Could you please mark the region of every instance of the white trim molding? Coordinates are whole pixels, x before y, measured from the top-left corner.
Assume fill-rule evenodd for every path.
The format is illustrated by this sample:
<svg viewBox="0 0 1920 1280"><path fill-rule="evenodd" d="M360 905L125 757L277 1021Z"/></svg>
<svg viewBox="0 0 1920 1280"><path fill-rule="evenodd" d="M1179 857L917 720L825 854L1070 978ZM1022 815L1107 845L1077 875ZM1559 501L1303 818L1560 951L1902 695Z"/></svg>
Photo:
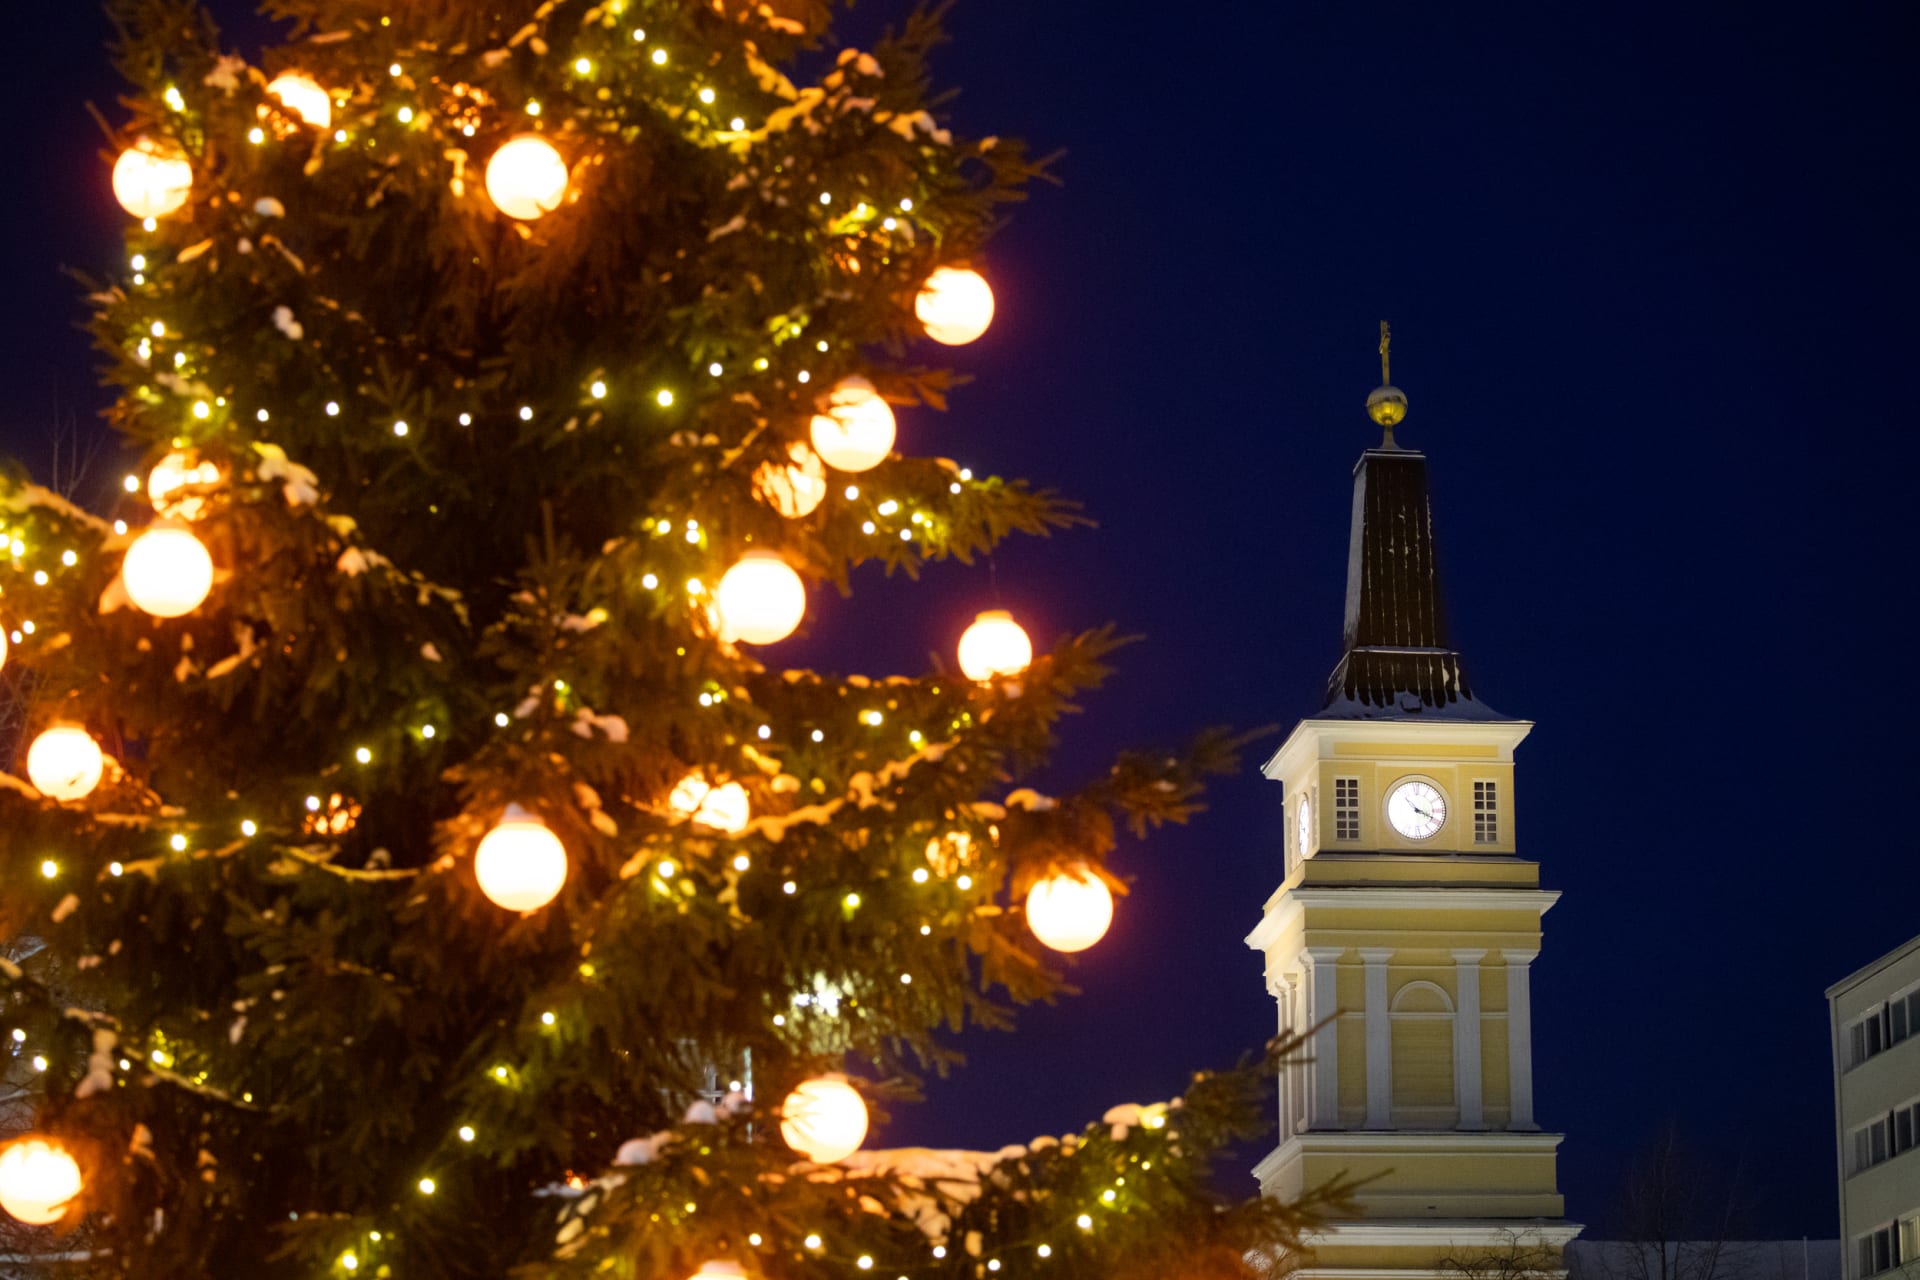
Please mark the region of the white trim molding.
<svg viewBox="0 0 1920 1280"><path fill-rule="evenodd" d="M1315 1130L1339 1130L1338 1080L1337 983L1338 960L1347 949L1340 947L1308 947L1301 954L1305 966L1308 1001L1305 1024L1318 1027L1312 1034L1312 1056L1309 1066L1308 1128Z"/></svg>
<svg viewBox="0 0 1920 1280"><path fill-rule="evenodd" d="M1393 1128L1391 1113L1392 1085L1391 1065L1392 1059L1390 1010L1388 994L1388 964L1394 953L1392 948L1360 948L1358 952L1365 966L1366 1102L1365 1128L1373 1131Z"/></svg>
<svg viewBox="0 0 1920 1280"><path fill-rule="evenodd" d="M1480 962L1488 953L1484 950L1456 949L1451 952L1456 968L1456 1020L1454 1040L1454 1068L1459 1129L1467 1131L1485 1130L1481 1038Z"/></svg>
<svg viewBox="0 0 1920 1280"><path fill-rule="evenodd" d="M1509 1112L1508 1129L1516 1131L1537 1131L1534 1113L1532 1060L1531 1047L1530 964L1540 953L1527 950L1502 950L1507 978L1509 1081Z"/></svg>

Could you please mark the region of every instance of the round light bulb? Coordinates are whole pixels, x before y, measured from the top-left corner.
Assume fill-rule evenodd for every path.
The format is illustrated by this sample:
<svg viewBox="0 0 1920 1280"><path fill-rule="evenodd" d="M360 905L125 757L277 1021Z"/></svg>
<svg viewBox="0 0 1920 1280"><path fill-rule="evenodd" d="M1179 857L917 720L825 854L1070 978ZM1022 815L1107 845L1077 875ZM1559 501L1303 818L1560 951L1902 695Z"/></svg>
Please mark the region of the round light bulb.
<svg viewBox="0 0 1920 1280"><path fill-rule="evenodd" d="M866 471L885 459L892 450L897 430L893 411L868 380L851 376L840 381L830 392L826 411L812 417L810 433L814 449L828 465L845 472Z"/></svg>
<svg viewBox="0 0 1920 1280"><path fill-rule="evenodd" d="M517 805L510 805L501 821L482 839L475 856L475 876L485 897L504 909L524 913L540 909L556 898L568 875L567 852L557 836L539 819Z"/></svg>
<svg viewBox="0 0 1920 1280"><path fill-rule="evenodd" d="M267 92L309 125L323 130L332 126L332 102L326 90L310 77L294 72L286 72L275 78L267 87Z"/></svg>
<svg viewBox="0 0 1920 1280"><path fill-rule="evenodd" d="M83 728L70 724L56 724L38 735L28 749L27 772L32 785L43 794L62 802L78 801L89 795L103 779L105 760L99 746Z"/></svg>
<svg viewBox="0 0 1920 1280"><path fill-rule="evenodd" d="M146 531L128 549L123 560L122 579L129 599L140 610L162 618L177 618L195 610L210 594L214 573L213 562L205 547L192 532L179 526L161 525Z"/></svg>
<svg viewBox="0 0 1920 1280"><path fill-rule="evenodd" d="M157 218L173 213L185 205L191 193L193 174L191 165L180 152L163 144L143 139L119 155L113 170L112 183L116 199L128 213L139 219Z"/></svg>
<svg viewBox="0 0 1920 1280"><path fill-rule="evenodd" d="M987 682L997 677L1021 675L1030 666L1033 655L1032 644L1026 631L1004 609L981 612L962 636L958 648L958 660L963 673L974 682Z"/></svg>
<svg viewBox="0 0 1920 1280"><path fill-rule="evenodd" d="M813 1078L801 1083L785 1100L782 1110L781 1134L789 1146L817 1164L833 1164L859 1149L868 1129L868 1111L862 1096L838 1074Z"/></svg>
<svg viewBox="0 0 1920 1280"><path fill-rule="evenodd" d="M78 1164L62 1146L49 1140L33 1138L10 1145L0 1156L0 1208L22 1223L47 1226L65 1217L71 1202L83 1191L83 1179Z"/></svg>
<svg viewBox="0 0 1920 1280"><path fill-rule="evenodd" d="M147 494L155 509L163 514L197 515L204 503L197 499L175 502L171 496L185 486L205 486L217 484L223 479L220 468L212 461L196 462L187 452L175 451L168 455L150 471L146 487Z"/></svg>
<svg viewBox="0 0 1920 1280"><path fill-rule="evenodd" d="M695 771L683 779L669 796L669 807L691 821L731 834L737 834L745 829L751 818L750 796L739 782L728 782L715 786L699 773Z"/></svg>
<svg viewBox="0 0 1920 1280"><path fill-rule="evenodd" d="M782 465L771 461L763 463L753 474L754 495L787 518L801 518L815 510L825 498L829 488L824 464L818 454L804 443L794 442L787 447L792 464Z"/></svg>
<svg viewBox="0 0 1920 1280"><path fill-rule="evenodd" d="M984 334L993 319L995 306L992 290L984 278L972 269L943 267L933 272L924 283L915 303L916 314L930 337L943 344L956 346L971 343Z"/></svg>
<svg viewBox="0 0 1920 1280"><path fill-rule="evenodd" d="M703 1264L689 1280L744 1280L748 1273L740 1263L722 1260L709 1260Z"/></svg>
<svg viewBox="0 0 1920 1280"><path fill-rule="evenodd" d="M485 184L490 199L502 213L522 221L537 220L559 207L568 189L569 173L565 160L553 146L538 134L521 134L508 141L489 160L485 175Z"/></svg>
<svg viewBox="0 0 1920 1280"><path fill-rule="evenodd" d="M779 555L758 550L747 554L724 574L715 590L715 609L720 632L725 639L760 645L775 643L791 635L803 619L806 608L805 582Z"/></svg>
<svg viewBox="0 0 1920 1280"><path fill-rule="evenodd" d="M1114 910L1113 895L1103 880L1083 870L1071 873L1057 873L1036 883L1027 895L1026 912L1029 928L1045 946L1066 953L1082 951L1097 943L1109 930Z"/></svg>

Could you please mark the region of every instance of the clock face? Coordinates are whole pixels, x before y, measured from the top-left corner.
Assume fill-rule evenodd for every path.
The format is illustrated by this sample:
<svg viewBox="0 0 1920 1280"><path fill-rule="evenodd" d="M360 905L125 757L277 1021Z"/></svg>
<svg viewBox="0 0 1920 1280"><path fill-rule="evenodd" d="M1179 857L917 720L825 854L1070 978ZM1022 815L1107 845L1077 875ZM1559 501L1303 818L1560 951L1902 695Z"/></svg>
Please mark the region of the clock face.
<svg viewBox="0 0 1920 1280"><path fill-rule="evenodd" d="M1298 808L1298 853L1303 858L1307 856L1310 848L1313 827L1310 802L1303 795Z"/></svg>
<svg viewBox="0 0 1920 1280"><path fill-rule="evenodd" d="M1445 797L1431 784L1420 781L1407 781L1394 788L1387 800L1387 817L1394 829L1409 840L1424 840L1436 834L1446 822L1447 808Z"/></svg>

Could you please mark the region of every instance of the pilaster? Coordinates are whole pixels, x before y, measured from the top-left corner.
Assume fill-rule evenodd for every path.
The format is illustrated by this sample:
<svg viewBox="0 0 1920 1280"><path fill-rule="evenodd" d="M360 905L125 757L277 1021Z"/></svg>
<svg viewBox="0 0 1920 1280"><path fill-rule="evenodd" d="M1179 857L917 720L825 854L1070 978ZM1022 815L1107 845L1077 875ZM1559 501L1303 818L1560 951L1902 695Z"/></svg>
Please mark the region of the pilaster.
<svg viewBox="0 0 1920 1280"><path fill-rule="evenodd" d="M1487 951L1457 949L1452 952L1456 967L1456 982L1454 1052L1454 1076L1458 1114L1457 1129L1469 1131L1485 1130L1481 1041L1482 1029L1479 966Z"/></svg>
<svg viewBox="0 0 1920 1280"><path fill-rule="evenodd" d="M1533 1110L1530 1004L1530 965L1539 953L1534 950L1503 950L1507 981L1510 1110L1509 1129L1519 1131L1537 1131Z"/></svg>
<svg viewBox="0 0 1920 1280"><path fill-rule="evenodd" d="M1338 1009L1337 984L1337 961L1346 948L1309 947L1302 952L1308 995L1307 1024L1316 1028L1311 1032L1312 1059L1309 1066L1308 1129L1313 1130L1340 1129L1338 1098L1339 1074L1337 1021Z"/></svg>
<svg viewBox="0 0 1920 1280"><path fill-rule="evenodd" d="M1360 948L1358 952L1365 966L1366 1104L1365 1129L1382 1130L1391 1129L1392 1061L1390 1006L1388 987L1388 964L1394 952L1391 948Z"/></svg>

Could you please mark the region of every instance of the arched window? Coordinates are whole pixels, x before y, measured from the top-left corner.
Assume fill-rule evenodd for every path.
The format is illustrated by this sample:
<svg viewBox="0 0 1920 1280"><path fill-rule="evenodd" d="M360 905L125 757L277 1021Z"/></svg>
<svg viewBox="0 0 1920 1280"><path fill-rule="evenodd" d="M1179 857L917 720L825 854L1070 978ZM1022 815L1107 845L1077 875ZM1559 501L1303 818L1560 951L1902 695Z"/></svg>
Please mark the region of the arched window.
<svg viewBox="0 0 1920 1280"><path fill-rule="evenodd" d="M1392 1116L1394 1128L1420 1130L1453 1129L1458 1123L1453 1064L1454 1004L1444 989L1434 983L1419 980L1406 983L1395 993L1390 1007L1392 1051Z"/></svg>

